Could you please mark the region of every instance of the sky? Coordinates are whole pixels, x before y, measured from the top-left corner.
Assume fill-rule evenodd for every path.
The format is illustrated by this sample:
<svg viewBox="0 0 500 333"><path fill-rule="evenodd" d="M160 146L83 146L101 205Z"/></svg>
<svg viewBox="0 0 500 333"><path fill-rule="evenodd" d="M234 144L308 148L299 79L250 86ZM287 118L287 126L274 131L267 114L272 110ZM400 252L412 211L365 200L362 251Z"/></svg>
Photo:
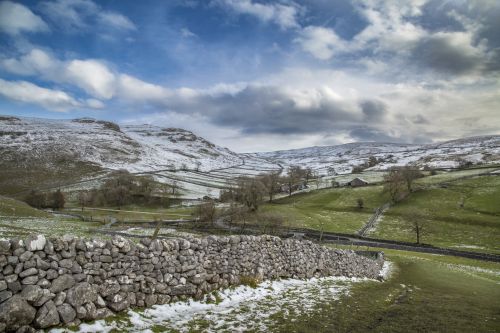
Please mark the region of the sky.
<svg viewBox="0 0 500 333"><path fill-rule="evenodd" d="M412 143L427 143L477 135L500 134L500 1L494 0L363 0L199 0L140 1L128 0L45 0L41 1L0 1L0 114L57 119L89 117L114 121L120 124L150 124L188 129L213 142L239 152L266 151L366 141Z"/></svg>

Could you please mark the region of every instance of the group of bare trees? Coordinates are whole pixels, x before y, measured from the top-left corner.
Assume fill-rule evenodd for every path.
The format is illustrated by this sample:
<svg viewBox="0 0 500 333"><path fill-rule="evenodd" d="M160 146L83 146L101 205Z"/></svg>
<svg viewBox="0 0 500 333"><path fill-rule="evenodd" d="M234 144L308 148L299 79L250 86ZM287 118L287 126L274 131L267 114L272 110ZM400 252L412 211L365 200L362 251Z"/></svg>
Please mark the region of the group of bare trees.
<svg viewBox="0 0 500 333"><path fill-rule="evenodd" d="M272 172L263 174L256 177L241 177L237 179L234 185L225 190L221 191L220 200L224 202L229 202L231 201L240 203L247 207L250 211L257 211L260 204L267 197L271 203L277 193L285 192L289 195L307 185L314 176L313 172L311 168L302 168L298 166L292 166L283 177L279 172Z"/></svg>
<svg viewBox="0 0 500 333"><path fill-rule="evenodd" d="M384 178L385 183L384 189L390 196L391 200L395 203L404 199L407 195L413 191L413 184L416 179L423 177L423 174L417 169L408 165L403 167L399 167L391 168Z"/></svg>
<svg viewBox="0 0 500 333"><path fill-rule="evenodd" d="M375 156L370 156L363 164L355 166L352 169L352 173L361 173L366 169L374 166L384 161L384 159L380 158L377 159Z"/></svg>
<svg viewBox="0 0 500 333"><path fill-rule="evenodd" d="M400 167L392 168L385 177L384 189L390 196L393 203L396 203L402 200L414 190L414 181L419 178L424 177L420 170L410 166ZM417 244L420 244L422 236L429 231L429 217L427 212L412 207L404 216L404 219L408 229L415 235Z"/></svg>
<svg viewBox="0 0 500 333"><path fill-rule="evenodd" d="M60 189L53 192L40 192L33 190L29 193L25 199L25 202L31 206L39 209L43 208L60 209L64 208L65 204L65 197L63 193Z"/></svg>
<svg viewBox="0 0 500 333"><path fill-rule="evenodd" d="M153 177L148 175L137 176L132 174L125 170L119 170L112 173L99 188L88 191L80 191L78 195L78 201L82 209L86 206L103 206L101 205L114 206L120 208L125 205L132 204L155 204L164 206L168 205L172 190L169 185L154 181Z"/></svg>
<svg viewBox="0 0 500 333"><path fill-rule="evenodd" d="M264 212L257 212L260 206L267 198L271 203L277 194L282 193L286 193L289 195L307 185L314 175L310 168L302 168L298 166L293 166L289 168L287 173L282 176L280 172L273 172L267 173L254 177L240 177L230 186L226 189L221 191L220 198L222 202L229 203L224 212L224 217L230 222L238 222L244 227L248 219L257 220L259 225L264 229L266 233L270 233L280 228L284 223L284 217L280 214ZM200 205L197 210L197 215L201 221L209 222L214 220L212 205L212 201L208 200Z"/></svg>

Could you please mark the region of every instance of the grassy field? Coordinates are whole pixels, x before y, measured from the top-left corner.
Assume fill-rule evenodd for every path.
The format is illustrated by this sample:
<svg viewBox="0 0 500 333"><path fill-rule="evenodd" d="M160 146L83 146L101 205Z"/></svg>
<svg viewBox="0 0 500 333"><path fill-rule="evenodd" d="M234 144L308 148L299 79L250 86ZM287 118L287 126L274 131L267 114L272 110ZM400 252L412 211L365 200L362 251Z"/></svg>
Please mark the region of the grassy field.
<svg viewBox="0 0 500 333"><path fill-rule="evenodd" d="M30 234L37 233L41 233L50 236L69 234L81 236L89 236L94 235L96 228L101 225L98 223L88 223L68 218L55 216L42 210L36 209L21 201L6 197L0 196L0 236L5 238L18 237L23 238Z"/></svg>
<svg viewBox="0 0 500 333"><path fill-rule="evenodd" d="M275 332L438 332L498 332L500 328L500 263L487 263L451 257L420 254L409 254L397 251L387 251L387 258L394 263L394 270L389 280L383 283L369 282L353 285L348 294L343 296L337 301L328 302L316 307L309 315L297 318L292 322L286 319L283 313L275 315L275 324L268 330Z"/></svg>
<svg viewBox="0 0 500 333"><path fill-rule="evenodd" d="M64 160L60 161L52 161L50 165L38 165L31 163L21 164L16 161L9 162L0 160L0 190L0 195L7 195L22 199L33 189L42 190L48 190L62 188L69 184L73 184L80 181L85 177L92 178L102 175L102 170L98 167L89 163L77 162Z"/></svg>
<svg viewBox="0 0 500 333"><path fill-rule="evenodd" d="M317 229L323 228L326 231L332 231L350 233L358 231L368 220L375 209L388 201L387 195L383 194L381 186L368 186L370 187L348 188L338 188L324 189L283 198L262 206L261 212L269 212L278 213L284 216L286 220L286 224L295 227L301 227ZM362 198L364 202L364 208L359 209L356 202L358 198Z"/></svg>
<svg viewBox="0 0 500 333"><path fill-rule="evenodd" d="M129 205L119 208L115 207L97 207L99 208L85 207L83 210L78 207L69 207L64 209L63 212L73 213L91 218L95 221L109 221L113 218L119 221L151 221L158 220L181 219L190 219L192 214L193 208L189 207L175 207L169 208Z"/></svg>
<svg viewBox="0 0 500 333"><path fill-rule="evenodd" d="M0 216L3 217L49 217L50 215L49 213L33 208L24 202L13 199L8 197L0 196Z"/></svg>
<svg viewBox="0 0 500 333"><path fill-rule="evenodd" d="M411 194L408 198L389 209L381 220L375 231L370 235L379 238L415 241L415 235L409 229L408 216L416 209L424 214L425 226L422 241L429 244L466 250L492 251L500 254L500 176L482 176L480 177L458 180L449 183L444 187L436 186L427 188Z"/></svg>
<svg viewBox="0 0 500 333"><path fill-rule="evenodd" d="M435 175L422 178L415 181L415 185L428 185L437 184L445 182L452 181L460 179L464 177L469 177L479 175L493 171L498 170L498 167L491 167L493 168L469 169L450 172L440 171Z"/></svg>
<svg viewBox="0 0 500 333"><path fill-rule="evenodd" d="M100 223L83 222L78 220L73 220L62 218L53 217L49 218L39 217L27 217L23 218L17 217L8 218L0 218L0 237L7 238L18 237L23 238L30 234L43 234L47 236L58 236L66 234L89 237L92 236L102 236L96 233L96 228L101 227Z"/></svg>

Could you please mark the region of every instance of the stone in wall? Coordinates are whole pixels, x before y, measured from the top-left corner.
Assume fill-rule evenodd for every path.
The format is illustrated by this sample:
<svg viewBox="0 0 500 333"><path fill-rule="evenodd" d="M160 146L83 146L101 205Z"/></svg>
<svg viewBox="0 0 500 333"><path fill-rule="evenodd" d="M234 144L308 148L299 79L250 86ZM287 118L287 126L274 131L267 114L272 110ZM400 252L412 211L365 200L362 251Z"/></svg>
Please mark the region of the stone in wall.
<svg viewBox="0 0 500 333"><path fill-rule="evenodd" d="M311 242L267 236L245 236L163 239L159 240L143 239L137 243L119 236L110 240L82 239L69 236L48 239L42 235L33 235L24 239L0 240L0 332L44 328L60 325L77 324L81 321L101 319L132 307L147 307L190 297L201 298L205 293L239 283L240 279L249 277L259 280L285 278L306 278L339 275L350 277L377 278L383 263L382 255L376 260L358 255L352 251L327 248Z"/></svg>

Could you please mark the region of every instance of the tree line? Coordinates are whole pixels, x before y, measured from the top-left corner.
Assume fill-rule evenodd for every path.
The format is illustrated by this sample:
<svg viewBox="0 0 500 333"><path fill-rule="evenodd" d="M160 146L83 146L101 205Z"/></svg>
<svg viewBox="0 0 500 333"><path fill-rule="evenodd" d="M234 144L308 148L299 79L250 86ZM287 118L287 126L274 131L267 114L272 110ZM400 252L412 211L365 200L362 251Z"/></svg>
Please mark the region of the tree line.
<svg viewBox="0 0 500 333"><path fill-rule="evenodd" d="M40 192L36 190L31 190L29 194L26 196L25 201L27 203L31 206L38 209L44 209L48 208L57 210L64 208L65 204L65 197L63 193L59 189L53 192Z"/></svg>
<svg viewBox="0 0 500 333"><path fill-rule="evenodd" d="M123 206L131 204L140 204L168 206L171 194L176 192L170 188L170 185L156 182L151 175L134 175L125 170L119 170L111 173L104 183L98 188L86 191L80 191L78 195L78 201L82 209L86 206L113 206L119 209Z"/></svg>

